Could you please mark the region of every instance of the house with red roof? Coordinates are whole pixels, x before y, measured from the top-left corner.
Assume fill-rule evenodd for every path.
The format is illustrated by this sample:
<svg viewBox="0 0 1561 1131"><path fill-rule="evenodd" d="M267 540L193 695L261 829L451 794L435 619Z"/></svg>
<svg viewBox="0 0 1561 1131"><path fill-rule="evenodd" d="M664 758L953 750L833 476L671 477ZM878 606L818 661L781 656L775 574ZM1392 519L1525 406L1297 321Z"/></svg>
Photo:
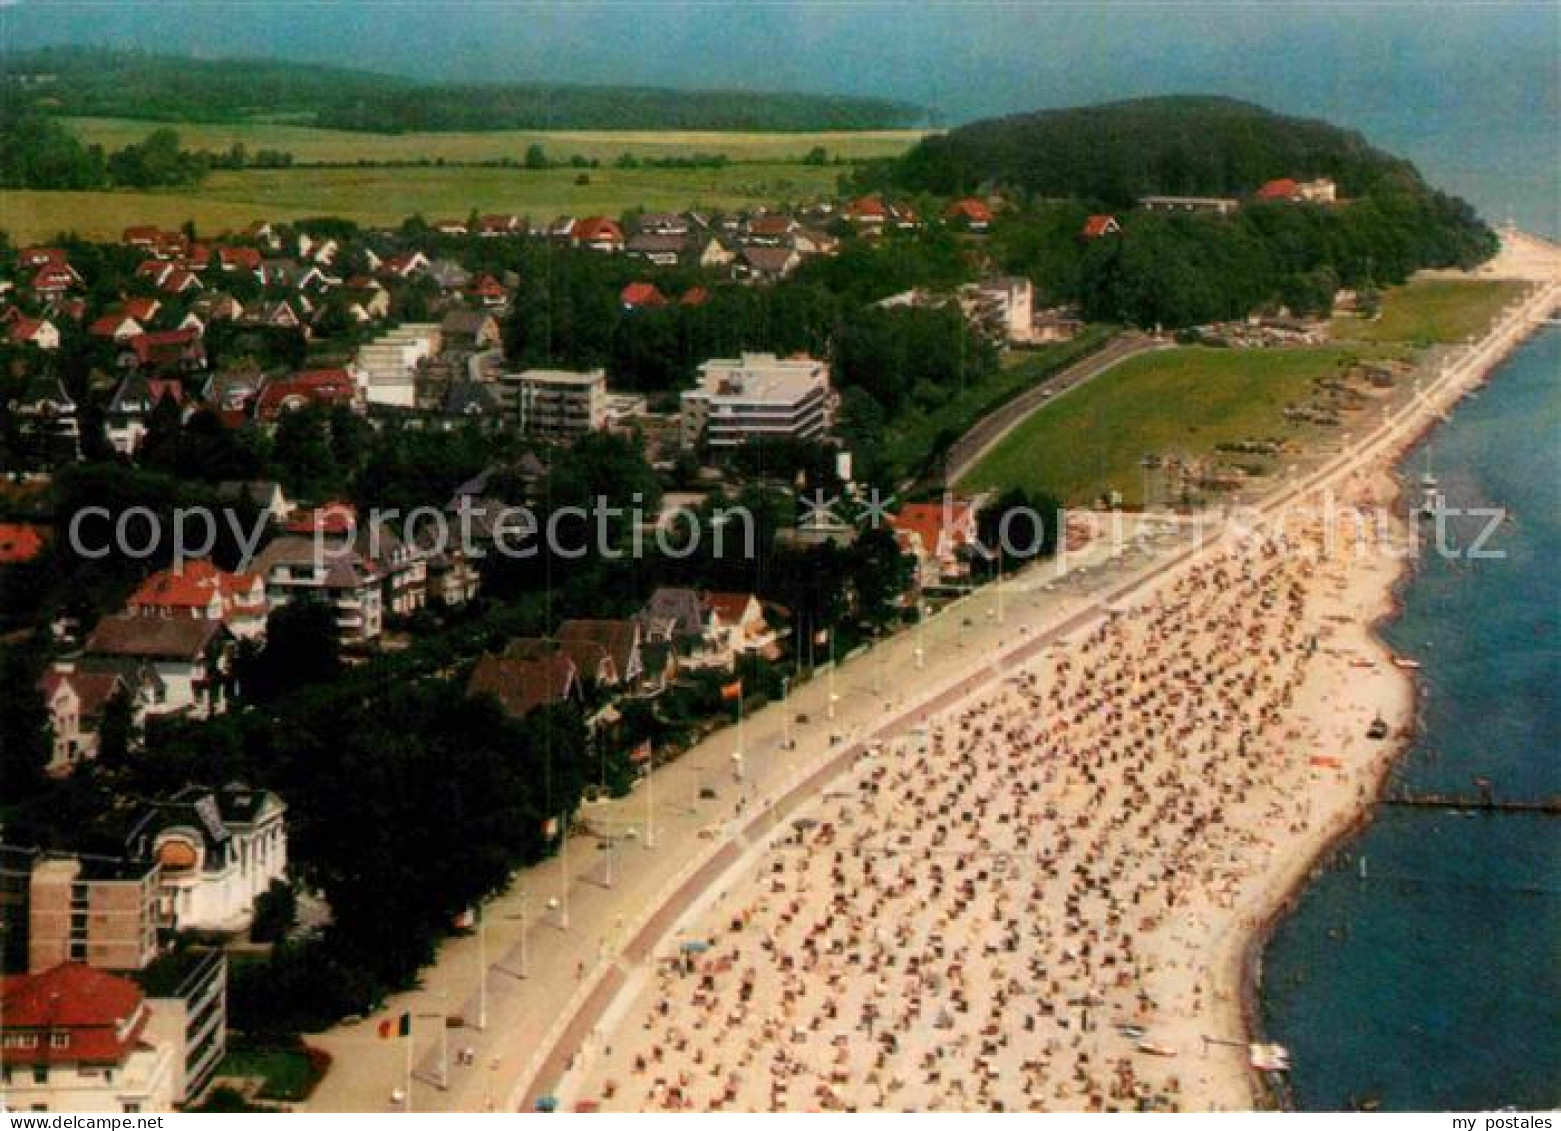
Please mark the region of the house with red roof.
<svg viewBox="0 0 1561 1131"><path fill-rule="evenodd" d="M260 271L263 259L260 250L250 247L240 247L224 246L218 248L216 254L218 268L225 272L241 271L255 273Z"/></svg>
<svg viewBox="0 0 1561 1131"><path fill-rule="evenodd" d="M1096 214L1088 217L1080 232L1081 239L1097 239L1112 235L1120 234L1121 228L1114 216L1105 214Z"/></svg>
<svg viewBox="0 0 1561 1131"><path fill-rule="evenodd" d="M49 298L60 296L72 289L82 285L82 278L69 264L50 265L40 268L34 276L30 285L33 292L40 297Z"/></svg>
<svg viewBox="0 0 1561 1131"><path fill-rule="evenodd" d="M575 221L568 232L568 239L572 246L610 253L619 253L625 249L625 237L619 223L606 217L592 216Z"/></svg>
<svg viewBox="0 0 1561 1131"><path fill-rule="evenodd" d="M196 274L184 267L175 265L158 282L159 289L168 294L182 294L189 291L202 289L204 285Z"/></svg>
<svg viewBox="0 0 1561 1131"><path fill-rule="evenodd" d="M1254 195L1258 201L1267 202L1332 204L1337 202L1337 190L1335 182L1327 178L1300 181L1289 177L1271 179L1260 186Z"/></svg>
<svg viewBox="0 0 1561 1131"><path fill-rule="evenodd" d="M480 216L475 234L481 238L491 238L526 234L529 224L522 218L513 214L492 214Z"/></svg>
<svg viewBox="0 0 1561 1131"><path fill-rule="evenodd" d="M976 510L973 501L946 497L938 502L905 503L897 514L890 516L889 525L903 551L915 557L918 564L918 578L923 588L966 577L970 569L961 555L977 543Z"/></svg>
<svg viewBox="0 0 1561 1131"><path fill-rule="evenodd" d="M153 297L132 296L127 298L119 305L125 315L145 325L150 323L162 309L161 301Z"/></svg>
<svg viewBox="0 0 1561 1131"><path fill-rule="evenodd" d="M497 308L505 306L509 300L509 291L490 273L480 273L469 282L465 289L467 297L484 308Z"/></svg>
<svg viewBox="0 0 1561 1131"><path fill-rule="evenodd" d="M60 338L59 331L52 322L45 319L21 316L11 320L7 326L7 338L10 344L18 346L29 345L42 350L53 350L59 348Z"/></svg>
<svg viewBox="0 0 1561 1131"><path fill-rule="evenodd" d="M766 620L762 605L753 593L708 591L701 594L703 604L713 616L716 629L722 636L727 647L736 653L771 651L778 637Z"/></svg>
<svg viewBox="0 0 1561 1131"><path fill-rule="evenodd" d="M90 336L112 340L116 342L125 342L145 332L144 325L122 308L104 314L92 322L87 329Z"/></svg>
<svg viewBox="0 0 1561 1131"><path fill-rule="evenodd" d="M57 247L30 246L19 250L17 256L19 267L24 270L33 270L47 266L68 267L68 258L65 250Z"/></svg>
<svg viewBox="0 0 1561 1131"><path fill-rule="evenodd" d="M403 279L408 278L417 273L427 271L430 265L428 258L419 250L392 256L385 261L383 268L384 273Z"/></svg>
<svg viewBox="0 0 1561 1131"><path fill-rule="evenodd" d="M654 284L646 282L632 282L623 288L620 294L621 305L626 310L661 307L667 305L667 299Z"/></svg>
<svg viewBox="0 0 1561 1131"><path fill-rule="evenodd" d="M132 336L125 341L119 362L123 368L135 367L146 372L164 375L200 372L206 367L207 355L201 334L192 327L165 331L143 332Z"/></svg>
<svg viewBox="0 0 1561 1131"><path fill-rule="evenodd" d="M313 404L329 407L337 405L354 406L357 396L356 382L346 369L334 368L302 371L291 376L267 381L256 398L255 415L260 422L272 424L284 413Z"/></svg>
<svg viewBox="0 0 1561 1131"><path fill-rule="evenodd" d="M973 233L983 233L989 229L992 219L992 212L985 202L974 198L964 198L951 202L945 210L944 215L945 222Z"/></svg>
<svg viewBox="0 0 1561 1131"><path fill-rule="evenodd" d="M705 287L696 285L684 292L678 301L683 306L700 306L709 301L710 296L708 291Z"/></svg>
<svg viewBox="0 0 1561 1131"><path fill-rule="evenodd" d="M36 973L8 975L0 982L0 1050L6 1083L6 1107L12 1111L58 1111L76 1114L170 1112L183 1096L183 1010L157 1010L134 980L77 962L67 962Z"/></svg>
<svg viewBox="0 0 1561 1131"><path fill-rule="evenodd" d="M0 567L30 564L40 556L46 543L48 528L37 524L0 522Z"/></svg>
<svg viewBox="0 0 1561 1131"><path fill-rule="evenodd" d="M208 558L182 562L178 567L161 570L147 577L127 601L126 612L132 615L145 617L188 618L221 621L238 639L253 639L263 635L268 607L262 575L252 572L231 573L216 567Z"/></svg>

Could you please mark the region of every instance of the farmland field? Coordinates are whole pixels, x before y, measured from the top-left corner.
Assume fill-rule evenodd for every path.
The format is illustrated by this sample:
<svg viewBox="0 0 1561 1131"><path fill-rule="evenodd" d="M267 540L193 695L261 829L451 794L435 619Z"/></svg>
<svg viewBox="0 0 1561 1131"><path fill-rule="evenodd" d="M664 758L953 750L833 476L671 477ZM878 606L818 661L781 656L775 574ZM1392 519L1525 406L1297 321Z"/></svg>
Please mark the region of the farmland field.
<svg viewBox="0 0 1561 1131"><path fill-rule="evenodd" d="M438 160L450 162L478 162L508 157L520 161L531 144L541 144L550 158L563 161L574 155L610 162L626 152L641 158L723 154L734 162L798 160L815 146L823 146L829 158L856 159L893 156L908 150L924 131L898 130L805 133L629 131L513 131L380 134L313 128L288 123L256 123L228 124L168 123L178 131L184 148L223 151L240 142L253 154L260 149L285 150L299 163ZM106 118L69 118L61 120L85 141L113 150L140 141L161 122Z"/></svg>
<svg viewBox="0 0 1561 1131"><path fill-rule="evenodd" d="M1282 416L1285 406L1305 399L1315 379L1334 373L1354 354L1343 349L1245 350L1180 348L1136 356L1037 411L993 449L960 484L962 490L1016 486L1053 493L1068 504L1088 503L1104 492L1118 490L1129 505L1143 501L1141 460L1148 453L1196 458L1211 454L1218 443L1258 438L1294 438L1302 433Z"/></svg>
<svg viewBox="0 0 1561 1131"><path fill-rule="evenodd" d="M124 226L140 223L176 226L189 218L206 235L237 229L256 219L285 220L329 214L369 225L391 226L418 212L430 219L467 216L473 209L549 218L563 214L618 214L635 207L676 210L694 206L729 207L804 199L836 192L839 169L793 163L753 163L717 169L620 169L603 167L586 171L588 184L575 183L582 171L421 167L218 171L198 187L163 191L66 192L15 190L0 191L0 224L16 242L38 241L70 229L90 238L117 239Z"/></svg>

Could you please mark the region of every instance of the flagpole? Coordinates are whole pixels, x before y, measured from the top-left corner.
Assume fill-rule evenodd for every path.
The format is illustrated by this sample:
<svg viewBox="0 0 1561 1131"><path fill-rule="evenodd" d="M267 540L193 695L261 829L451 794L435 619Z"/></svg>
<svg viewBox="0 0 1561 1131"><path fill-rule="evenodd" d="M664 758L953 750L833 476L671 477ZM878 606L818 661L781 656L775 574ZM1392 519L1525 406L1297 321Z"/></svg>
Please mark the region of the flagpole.
<svg viewBox="0 0 1561 1131"><path fill-rule="evenodd" d="M650 755L647 760L646 787L647 816L645 844L648 850L655 848L654 801L654 755L652 746Z"/></svg>
<svg viewBox="0 0 1561 1131"><path fill-rule="evenodd" d="M413 1113L413 1065L414 1055L413 1020L410 1009L405 1013L406 1025L406 1034L404 1038L405 1060L405 1113L409 1114Z"/></svg>
<svg viewBox="0 0 1561 1131"><path fill-rule="evenodd" d="M827 717L832 721L835 717L835 705L836 701L835 684L835 673L834 638L832 630L829 635L829 662L827 688Z"/></svg>
<svg viewBox="0 0 1561 1131"><path fill-rule="evenodd" d="M485 907L479 903L478 912L478 935L479 981L477 1029L484 1032L487 1024L487 993L488 965L486 955L486 916Z"/></svg>
<svg viewBox="0 0 1561 1131"><path fill-rule="evenodd" d="M569 874L567 828L567 812L561 822L561 834L562 878L561 929L569 930Z"/></svg>

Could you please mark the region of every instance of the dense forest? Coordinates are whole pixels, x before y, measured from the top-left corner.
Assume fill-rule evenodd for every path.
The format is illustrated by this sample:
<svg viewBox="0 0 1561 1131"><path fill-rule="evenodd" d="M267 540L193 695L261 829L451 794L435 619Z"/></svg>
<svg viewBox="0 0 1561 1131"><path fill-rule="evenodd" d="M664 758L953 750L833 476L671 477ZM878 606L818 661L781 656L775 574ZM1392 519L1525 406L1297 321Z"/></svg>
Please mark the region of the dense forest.
<svg viewBox="0 0 1561 1131"><path fill-rule="evenodd" d="M7 87L28 92L41 107L62 114L172 121L226 122L279 117L297 124L375 132L525 129L598 129L807 131L912 127L926 118L923 108L889 100L826 95L531 83L481 85L424 84L392 76L319 65L250 59L195 59L107 49L53 48L0 56L0 72Z"/></svg>
<svg viewBox="0 0 1561 1131"><path fill-rule="evenodd" d="M994 183L1041 197L1087 198L1122 207L1147 194L1245 196L1271 178L1330 176L1346 196L1358 196L1392 177L1418 176L1409 162L1371 147L1361 135L1320 121L1283 116L1249 103L1220 97L1173 96L1029 113L975 122L928 138L884 170L896 187L947 195Z"/></svg>

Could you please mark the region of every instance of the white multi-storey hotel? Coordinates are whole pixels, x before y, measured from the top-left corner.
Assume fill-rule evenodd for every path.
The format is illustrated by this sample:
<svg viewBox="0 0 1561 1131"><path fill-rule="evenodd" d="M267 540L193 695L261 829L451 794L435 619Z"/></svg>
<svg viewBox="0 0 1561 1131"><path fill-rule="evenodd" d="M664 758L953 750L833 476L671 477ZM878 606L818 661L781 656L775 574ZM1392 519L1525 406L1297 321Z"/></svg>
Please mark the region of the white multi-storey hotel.
<svg viewBox="0 0 1561 1131"><path fill-rule="evenodd" d="M690 447L703 440L711 449L729 449L754 439L814 438L826 430L830 384L829 365L807 356L782 359L770 353L745 353L738 359L713 359L700 366L700 384L681 395L682 441Z"/></svg>

